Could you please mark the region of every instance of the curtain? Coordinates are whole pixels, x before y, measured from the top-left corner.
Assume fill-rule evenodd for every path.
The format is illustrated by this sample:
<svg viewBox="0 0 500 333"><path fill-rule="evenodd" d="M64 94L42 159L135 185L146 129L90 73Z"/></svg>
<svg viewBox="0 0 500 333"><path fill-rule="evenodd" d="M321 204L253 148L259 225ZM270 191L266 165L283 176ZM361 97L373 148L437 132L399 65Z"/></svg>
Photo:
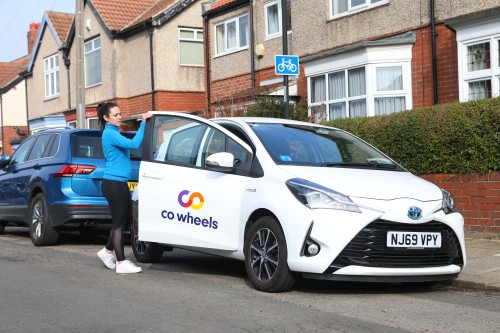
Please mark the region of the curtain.
<svg viewBox="0 0 500 333"><path fill-rule="evenodd" d="M223 53L225 51L224 44L224 40L225 28L224 24L219 24L221 25L216 26L216 34L217 54Z"/></svg>
<svg viewBox="0 0 500 333"><path fill-rule="evenodd" d="M406 109L405 102L405 97L382 97L380 98L375 98L375 115L385 115L401 111Z"/></svg>
<svg viewBox="0 0 500 333"><path fill-rule="evenodd" d="M326 91L325 80L325 76L321 75L323 76L312 77L310 80L311 84L311 103L324 102L326 99Z"/></svg>
<svg viewBox="0 0 500 333"><path fill-rule="evenodd" d="M248 45L248 16L244 16L239 19L239 47L243 47Z"/></svg>
<svg viewBox="0 0 500 333"><path fill-rule="evenodd" d="M348 85L349 97L359 96L367 94L366 93L365 70L365 69L366 68L363 67L354 69L348 71Z"/></svg>
<svg viewBox="0 0 500 333"><path fill-rule="evenodd" d="M333 73L328 76L329 80L329 95L328 99L333 100L342 99L346 97L345 90L345 72L343 71L339 72Z"/></svg>
<svg viewBox="0 0 500 333"><path fill-rule="evenodd" d="M489 80L486 80L482 81L471 82L468 84L469 90L468 95L468 99L469 101L487 98L491 98L491 81Z"/></svg>
<svg viewBox="0 0 500 333"><path fill-rule="evenodd" d="M391 67L378 67L376 70L376 75L377 91L384 91L403 90L403 86L402 67L400 66L395 66Z"/></svg>
<svg viewBox="0 0 500 333"><path fill-rule="evenodd" d="M363 117L367 116L366 107L366 99L360 99L358 100L354 100L349 102L349 116L352 117Z"/></svg>
<svg viewBox="0 0 500 333"><path fill-rule="evenodd" d="M238 47L237 46L237 41L236 26L236 22L234 21L227 24L227 50Z"/></svg>
<svg viewBox="0 0 500 333"><path fill-rule="evenodd" d="M332 0L333 2L333 15L337 15L341 13L349 11L348 10L348 0Z"/></svg>
<svg viewBox="0 0 500 333"><path fill-rule="evenodd" d="M347 117L346 110L346 104L345 102L341 102L339 103L333 103L329 105L329 119L345 118Z"/></svg>
<svg viewBox="0 0 500 333"><path fill-rule="evenodd" d="M278 4L276 3L277 4L273 5L267 7L267 11L268 35L273 35L271 34L279 33L279 19L278 14L279 16L278 9Z"/></svg>

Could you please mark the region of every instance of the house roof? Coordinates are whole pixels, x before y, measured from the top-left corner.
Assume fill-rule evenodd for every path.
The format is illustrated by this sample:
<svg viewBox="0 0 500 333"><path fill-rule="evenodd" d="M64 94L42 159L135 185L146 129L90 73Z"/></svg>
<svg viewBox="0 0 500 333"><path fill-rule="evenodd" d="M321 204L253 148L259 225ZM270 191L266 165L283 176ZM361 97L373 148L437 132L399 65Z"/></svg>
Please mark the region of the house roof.
<svg viewBox="0 0 500 333"><path fill-rule="evenodd" d="M47 11L45 14L49 21L52 25L56 34L60 41L62 45L67 38L74 16L73 14L59 12Z"/></svg>
<svg viewBox="0 0 500 333"><path fill-rule="evenodd" d="M224 6L234 2L236 2L236 0L217 0L211 5L213 6L210 6L209 10L213 10Z"/></svg>
<svg viewBox="0 0 500 333"><path fill-rule="evenodd" d="M6 87L18 78L19 78L19 74L26 65L29 60L28 55L11 62L0 62L0 90Z"/></svg>
<svg viewBox="0 0 500 333"><path fill-rule="evenodd" d="M112 1L106 0L88 0L96 10L109 30L114 31L121 31L129 27L137 25L146 21L152 17L166 9L171 5L180 0L116 0Z"/></svg>

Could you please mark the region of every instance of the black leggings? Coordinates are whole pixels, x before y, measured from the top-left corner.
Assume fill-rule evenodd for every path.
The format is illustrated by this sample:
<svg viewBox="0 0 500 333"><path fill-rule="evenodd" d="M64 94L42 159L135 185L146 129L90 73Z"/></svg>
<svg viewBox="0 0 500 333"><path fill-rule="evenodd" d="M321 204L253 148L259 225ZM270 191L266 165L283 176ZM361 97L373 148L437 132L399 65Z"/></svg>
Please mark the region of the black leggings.
<svg viewBox="0 0 500 333"><path fill-rule="evenodd" d="M118 181L104 179L102 182L101 189L104 196L107 199L112 219L112 226L106 247L107 250L112 251L114 250L116 255L117 261L121 261L125 260L124 249L124 228L130 226L132 214L131 207L131 195L127 183Z"/></svg>

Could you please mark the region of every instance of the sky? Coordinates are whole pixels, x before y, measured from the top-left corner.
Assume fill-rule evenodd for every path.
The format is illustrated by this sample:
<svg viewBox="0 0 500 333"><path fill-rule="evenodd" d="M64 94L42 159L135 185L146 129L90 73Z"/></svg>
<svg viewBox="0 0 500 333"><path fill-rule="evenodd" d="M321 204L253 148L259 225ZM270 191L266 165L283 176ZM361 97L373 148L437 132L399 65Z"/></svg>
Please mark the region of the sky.
<svg viewBox="0 0 500 333"><path fill-rule="evenodd" d="M70 13L74 14L75 8L76 0L0 0L0 62L10 62L28 54L27 45L27 34L31 23L41 23L45 11L52 11Z"/></svg>

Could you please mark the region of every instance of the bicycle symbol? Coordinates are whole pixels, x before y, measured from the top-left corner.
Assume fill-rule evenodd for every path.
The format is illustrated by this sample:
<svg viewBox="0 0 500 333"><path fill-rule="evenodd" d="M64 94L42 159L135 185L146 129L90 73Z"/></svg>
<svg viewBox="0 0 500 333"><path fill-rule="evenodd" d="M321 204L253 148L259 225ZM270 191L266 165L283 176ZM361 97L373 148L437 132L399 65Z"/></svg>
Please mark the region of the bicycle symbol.
<svg viewBox="0 0 500 333"><path fill-rule="evenodd" d="M282 61L279 65L278 63L277 70L280 72L284 72L286 68L287 69L291 72L296 72L297 68L297 67L294 63L293 64L291 59L285 60L285 58L282 58Z"/></svg>

